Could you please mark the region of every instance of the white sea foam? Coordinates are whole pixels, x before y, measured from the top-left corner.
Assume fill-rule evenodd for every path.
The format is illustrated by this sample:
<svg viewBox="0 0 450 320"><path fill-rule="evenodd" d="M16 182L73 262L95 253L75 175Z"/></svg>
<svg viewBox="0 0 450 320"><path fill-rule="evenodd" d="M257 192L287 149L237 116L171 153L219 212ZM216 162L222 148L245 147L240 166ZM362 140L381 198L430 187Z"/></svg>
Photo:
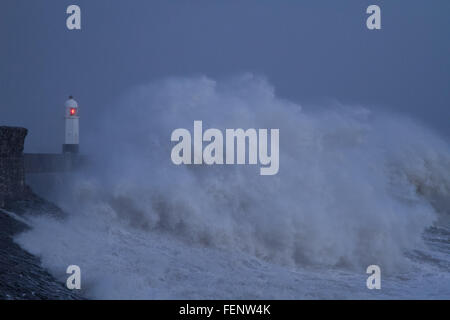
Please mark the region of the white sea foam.
<svg viewBox="0 0 450 320"><path fill-rule="evenodd" d="M237 298L268 298L349 297L349 292L358 297L374 297L365 290L365 267L376 263L389 276L413 272L417 266L404 253L427 250L421 234L443 216L448 215L450 182L450 151L448 145L433 133L413 121L394 114L372 113L366 108L335 105L316 111L303 109L297 104L277 97L273 87L263 78L244 75L232 79L217 81L204 77L169 79L136 88L124 95L99 124L96 134L83 138L84 148L95 162L93 167L65 184L57 202L70 214L67 220L55 221L47 217L32 217L34 228L15 239L26 249L41 256L45 265L64 280L66 265L77 264L82 268L86 295L100 298ZM170 134L176 128L189 128L195 120L202 120L205 126L217 128L280 128L280 168L277 176L259 176L257 166L174 166L170 158ZM388 294L399 297L406 293L392 289ZM448 277L435 282L440 286L450 283ZM336 278L343 270L352 276ZM444 287L437 295L450 295Z"/></svg>

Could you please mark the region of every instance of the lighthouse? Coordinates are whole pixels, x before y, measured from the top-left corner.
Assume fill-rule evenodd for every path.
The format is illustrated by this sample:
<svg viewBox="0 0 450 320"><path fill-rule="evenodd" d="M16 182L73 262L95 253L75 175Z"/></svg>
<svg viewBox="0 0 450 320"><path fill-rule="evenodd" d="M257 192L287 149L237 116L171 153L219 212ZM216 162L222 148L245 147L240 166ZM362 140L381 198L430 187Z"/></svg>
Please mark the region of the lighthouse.
<svg viewBox="0 0 450 320"><path fill-rule="evenodd" d="M63 145L63 153L71 153L76 154L79 150L79 110L77 101L74 100L72 96L68 97L70 98L65 103L65 141Z"/></svg>

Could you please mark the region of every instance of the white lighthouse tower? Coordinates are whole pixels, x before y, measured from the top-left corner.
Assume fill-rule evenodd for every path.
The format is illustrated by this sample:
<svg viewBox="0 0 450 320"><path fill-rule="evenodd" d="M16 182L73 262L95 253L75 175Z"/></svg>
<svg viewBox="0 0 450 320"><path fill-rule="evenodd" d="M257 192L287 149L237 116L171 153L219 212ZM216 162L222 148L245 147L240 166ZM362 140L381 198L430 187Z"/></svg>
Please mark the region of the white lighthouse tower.
<svg viewBox="0 0 450 320"><path fill-rule="evenodd" d="M72 153L76 154L79 150L79 115L78 117L79 112L78 103L74 100L71 95L65 103L65 142L63 145L63 153Z"/></svg>

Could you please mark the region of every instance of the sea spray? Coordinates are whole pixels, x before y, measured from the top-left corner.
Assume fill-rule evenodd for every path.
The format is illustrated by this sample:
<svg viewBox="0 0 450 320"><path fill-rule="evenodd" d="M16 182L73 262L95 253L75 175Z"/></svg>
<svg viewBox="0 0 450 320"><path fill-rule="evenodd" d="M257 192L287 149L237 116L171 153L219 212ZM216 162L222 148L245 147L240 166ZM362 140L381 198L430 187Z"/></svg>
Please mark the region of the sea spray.
<svg viewBox="0 0 450 320"><path fill-rule="evenodd" d="M83 147L96 165L72 180L60 197L60 204L72 214L65 222L35 221L35 228L18 240L27 250L41 253L44 262L54 270L62 263L77 264L91 276L93 295L100 297L109 296L104 287L97 287L99 265L109 265L101 278L114 279L114 285L125 292L137 292L138 296L153 297L144 293L146 287L157 287L163 269L171 274L170 279L195 276L181 273L182 265L190 264L182 253L172 262L163 252L180 252L167 239L178 239L180 247L213 248L257 258L275 265L301 269L310 266L364 271L368 265L377 264L388 274L408 269L409 262L404 253L424 247L422 233L435 222L439 212L427 194L448 195L450 154L448 146L438 137L413 121L397 115L370 112L366 109L335 105L316 112L304 110L297 104L277 97L274 89L265 79L248 74L227 80L217 81L205 77L173 78L132 89L119 99L99 125L97 135L83 138L90 144ZM259 176L257 168L249 166L174 166L170 158L171 149L170 136L173 129L190 127L195 119L201 119L213 128L280 128L280 173L272 176ZM210 272L219 276L234 269L215 264ZM193 248L192 262L204 259L209 254ZM159 291L156 297L173 296Z"/></svg>

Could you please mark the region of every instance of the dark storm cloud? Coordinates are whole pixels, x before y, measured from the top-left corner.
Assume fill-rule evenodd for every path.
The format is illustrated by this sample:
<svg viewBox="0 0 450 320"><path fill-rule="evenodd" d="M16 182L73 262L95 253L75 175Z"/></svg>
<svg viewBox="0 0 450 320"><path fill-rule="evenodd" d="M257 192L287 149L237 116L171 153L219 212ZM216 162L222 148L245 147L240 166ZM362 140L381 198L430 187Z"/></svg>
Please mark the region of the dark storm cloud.
<svg viewBox="0 0 450 320"><path fill-rule="evenodd" d="M69 94L75 95L82 108L82 129L84 134L94 131L97 122L120 93L132 86L172 75L205 74L212 77L220 77L248 71L266 75L276 88L278 95L306 104L330 99L376 107L382 107L414 116L449 138L450 98L448 87L450 80L450 2L445 0L424 1L231 1L105 1L3 0L0 5L0 93L0 124L25 126L30 129L27 151L58 151L63 137L63 103ZM365 10L372 3L382 7L382 31L369 31L365 26ZM65 10L69 4L78 4L82 10L82 31L67 31Z"/></svg>

